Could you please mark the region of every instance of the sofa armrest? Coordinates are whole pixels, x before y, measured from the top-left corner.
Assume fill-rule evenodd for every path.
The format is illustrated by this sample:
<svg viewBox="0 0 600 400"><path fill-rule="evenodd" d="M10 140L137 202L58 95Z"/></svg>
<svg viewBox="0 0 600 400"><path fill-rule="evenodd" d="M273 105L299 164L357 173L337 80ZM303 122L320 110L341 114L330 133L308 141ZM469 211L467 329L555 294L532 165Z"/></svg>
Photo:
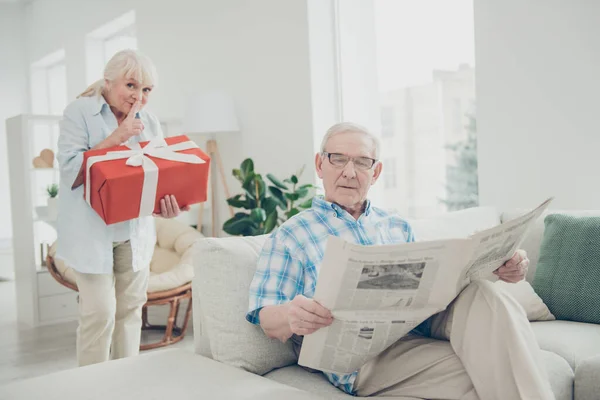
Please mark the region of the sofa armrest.
<svg viewBox="0 0 600 400"><path fill-rule="evenodd" d="M594 356L579 363L575 372L575 381L574 385L575 399L592 399L597 397L600 392L600 356Z"/></svg>
<svg viewBox="0 0 600 400"><path fill-rule="evenodd" d="M203 321L203 317L202 306L200 300L200 280L202 275L200 268L199 263L195 262L193 264L194 272L194 277L192 280L192 315L194 338L194 349L195 353L212 359L213 357L209 339L206 333L206 327ZM193 259L197 259L197 257L202 257L201 251L198 244L193 244L191 248L187 251L190 251Z"/></svg>

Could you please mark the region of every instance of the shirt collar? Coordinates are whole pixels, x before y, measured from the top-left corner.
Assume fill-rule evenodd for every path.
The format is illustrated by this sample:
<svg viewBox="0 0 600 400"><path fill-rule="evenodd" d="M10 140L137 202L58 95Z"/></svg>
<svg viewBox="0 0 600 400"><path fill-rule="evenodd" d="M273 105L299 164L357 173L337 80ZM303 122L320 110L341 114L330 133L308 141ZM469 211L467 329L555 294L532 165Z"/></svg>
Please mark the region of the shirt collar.
<svg viewBox="0 0 600 400"><path fill-rule="evenodd" d="M326 213L331 211L333 209L335 212L337 217L339 217L345 213L347 213L340 205L325 200L324 197L319 195L313 198L312 207L314 209L318 212L322 212ZM371 202L367 198L363 215L369 216L371 212Z"/></svg>
<svg viewBox="0 0 600 400"><path fill-rule="evenodd" d="M108 105L106 101L103 96L104 95L95 96L97 101L93 103L92 108L93 115L97 115L100 114L104 106L108 107Z"/></svg>

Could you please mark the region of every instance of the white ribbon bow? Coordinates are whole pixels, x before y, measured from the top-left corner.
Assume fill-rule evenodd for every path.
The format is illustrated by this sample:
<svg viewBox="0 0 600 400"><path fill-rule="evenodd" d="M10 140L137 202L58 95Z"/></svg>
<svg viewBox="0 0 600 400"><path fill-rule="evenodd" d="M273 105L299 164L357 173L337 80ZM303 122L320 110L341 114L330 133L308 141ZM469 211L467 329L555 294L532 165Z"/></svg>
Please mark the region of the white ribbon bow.
<svg viewBox="0 0 600 400"><path fill-rule="evenodd" d="M86 189L85 198L87 203L91 206L91 184L90 175L91 168L95 163L107 161L127 158L126 165L133 167L142 167L144 174L144 178L142 192L140 202L140 212L138 217L148 216L153 214L159 175L159 170L157 166L149 156L172 161L195 164L201 164L206 162L202 159L194 154L184 154L176 152L199 147L194 142L189 141L168 145L163 138L155 138L142 148L139 143L125 144L130 150L111 151L106 153L105 155L89 157L86 165Z"/></svg>

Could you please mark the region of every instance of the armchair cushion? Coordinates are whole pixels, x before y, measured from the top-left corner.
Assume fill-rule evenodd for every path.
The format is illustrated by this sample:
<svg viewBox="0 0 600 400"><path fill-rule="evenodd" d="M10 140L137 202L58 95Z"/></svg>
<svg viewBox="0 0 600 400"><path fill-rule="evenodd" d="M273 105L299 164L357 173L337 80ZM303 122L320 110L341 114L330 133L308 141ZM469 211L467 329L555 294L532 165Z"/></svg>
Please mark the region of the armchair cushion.
<svg viewBox="0 0 600 400"><path fill-rule="evenodd" d="M193 275L193 267L191 251L192 244L203 237L201 233L189 226L175 220L156 218L157 242L150 266L150 276L148 286L148 292L150 293L174 289L191 282ZM65 264L62 260L54 259L55 266L62 278L68 282L76 285L76 279L72 268ZM54 257L56 250L56 242L50 247L49 256Z"/></svg>

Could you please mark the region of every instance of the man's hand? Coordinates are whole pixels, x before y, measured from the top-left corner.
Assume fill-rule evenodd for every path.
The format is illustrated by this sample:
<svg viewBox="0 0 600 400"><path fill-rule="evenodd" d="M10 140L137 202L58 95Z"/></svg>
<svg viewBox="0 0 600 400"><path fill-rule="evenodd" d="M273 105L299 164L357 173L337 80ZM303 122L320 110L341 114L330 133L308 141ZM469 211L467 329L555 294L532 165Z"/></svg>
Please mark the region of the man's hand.
<svg viewBox="0 0 600 400"><path fill-rule="evenodd" d="M524 279L527 273L528 267L530 262L525 251L520 249L515 252L515 253L511 259L504 263L501 267L493 272L503 281L510 283L516 283Z"/></svg>
<svg viewBox="0 0 600 400"><path fill-rule="evenodd" d="M307 335L313 333L319 329L330 325L333 321L333 317L330 311L314 300L298 295L288 304L288 321L291 332L298 335Z"/></svg>

